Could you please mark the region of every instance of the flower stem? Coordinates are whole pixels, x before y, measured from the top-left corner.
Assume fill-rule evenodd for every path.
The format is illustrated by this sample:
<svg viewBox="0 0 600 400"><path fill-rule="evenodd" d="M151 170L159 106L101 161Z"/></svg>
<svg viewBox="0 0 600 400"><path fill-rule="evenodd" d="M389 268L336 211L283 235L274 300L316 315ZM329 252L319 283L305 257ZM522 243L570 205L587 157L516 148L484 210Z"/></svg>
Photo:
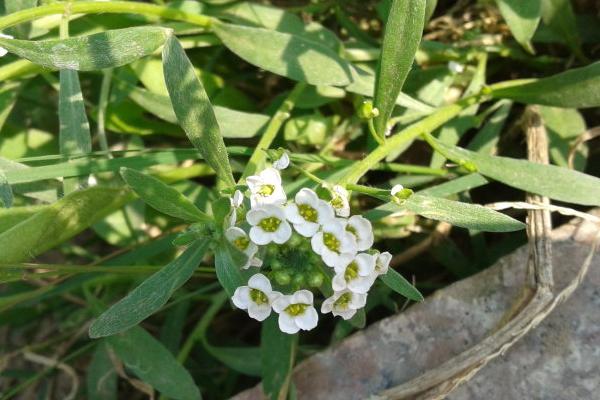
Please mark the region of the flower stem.
<svg viewBox="0 0 600 400"><path fill-rule="evenodd" d="M244 171L239 183L241 183L244 178L253 174L264 166L267 153L263 150L267 150L271 145L284 122L289 118L292 111L299 96L306 87L306 83L302 82L298 82L269 121L267 127L255 149Z"/></svg>
<svg viewBox="0 0 600 400"><path fill-rule="evenodd" d="M366 157L355 165L341 180L340 184L353 184L357 183L359 179L372 169L389 154L397 148L415 139L422 134L431 132L456 116L463 110L471 105L481 102L487 98L479 94L462 99L457 102L441 108L432 114L411 125L389 139L384 145L380 145L376 148Z"/></svg>
<svg viewBox="0 0 600 400"><path fill-rule="evenodd" d="M93 1L80 1L70 5L71 14L117 13L127 13L161 17L161 18L175 20L189 23L207 28L211 26L212 22L212 18L204 15L197 14L193 14L164 6L138 2L118 1L103 2ZM4 16L0 18L0 30L12 26L25 22L31 21L48 15L63 14L69 2L58 2L37 7L27 9Z"/></svg>
<svg viewBox="0 0 600 400"><path fill-rule="evenodd" d="M110 93L111 82L113 70L109 68L103 71L103 76L101 86L100 95L98 103L97 122L97 136L100 147L103 152L106 152L108 158L112 158L112 155L109 150L105 127L106 112Z"/></svg>

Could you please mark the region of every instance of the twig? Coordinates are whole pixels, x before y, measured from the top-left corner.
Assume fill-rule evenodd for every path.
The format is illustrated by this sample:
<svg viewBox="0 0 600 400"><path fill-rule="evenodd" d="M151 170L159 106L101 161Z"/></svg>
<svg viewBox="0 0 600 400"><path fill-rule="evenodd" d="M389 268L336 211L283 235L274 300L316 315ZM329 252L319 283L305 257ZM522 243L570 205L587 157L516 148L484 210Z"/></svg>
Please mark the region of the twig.
<svg viewBox="0 0 600 400"><path fill-rule="evenodd" d="M79 380L77 374L74 369L67 364L59 361L59 360L50 358L27 351L23 355L26 360L49 367L53 368L57 368L61 370L67 374L71 379L72 383L71 388L67 396L64 397L65 400L70 400L74 399L77 394L79 387Z"/></svg>
<svg viewBox="0 0 600 400"><path fill-rule="evenodd" d="M395 267L407 262L423 253L449 235L452 225L445 222L439 222L434 231L424 240L410 247L406 250L394 256L390 262L390 266Z"/></svg>
<svg viewBox="0 0 600 400"><path fill-rule="evenodd" d="M568 158L567 160L569 168L574 169L574 161L576 153L579 148L584 142L600 137L600 125L599 127L595 127L588 130L581 134L573 144L570 149L568 154Z"/></svg>

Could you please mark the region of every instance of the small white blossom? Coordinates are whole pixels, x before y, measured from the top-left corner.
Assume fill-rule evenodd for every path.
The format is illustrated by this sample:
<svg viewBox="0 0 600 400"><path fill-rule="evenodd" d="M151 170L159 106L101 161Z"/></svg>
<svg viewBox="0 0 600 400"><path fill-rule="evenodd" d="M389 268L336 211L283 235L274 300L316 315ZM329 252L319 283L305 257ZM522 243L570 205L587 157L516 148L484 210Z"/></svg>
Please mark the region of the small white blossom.
<svg viewBox="0 0 600 400"><path fill-rule="evenodd" d="M231 210L229 216L229 225L227 225L231 227L236 225L237 220L237 212L238 208L240 208L243 203L243 195L240 190L235 190L234 195L230 198Z"/></svg>
<svg viewBox="0 0 600 400"><path fill-rule="evenodd" d="M326 265L333 267L347 257L353 258L357 251L357 244L354 235L345 229L345 225L340 219L332 219L323 226L321 231L317 232L311 239L311 244L313 251L321 256Z"/></svg>
<svg viewBox="0 0 600 400"><path fill-rule="evenodd" d="M349 232L355 236L357 244L357 251L364 251L370 249L374 242L374 236L371 223L365 218L361 216L357 215L353 215L347 220L342 220L345 225L345 229Z"/></svg>
<svg viewBox="0 0 600 400"><path fill-rule="evenodd" d="M378 253L380 252L378 252L374 255L376 256L375 271L375 272L377 276L381 275L385 275L388 271L389 267L389 265L392 259L392 255L388 252Z"/></svg>
<svg viewBox="0 0 600 400"><path fill-rule="evenodd" d="M273 167L277 169L278 170L282 170L286 169L289 165L290 164L290 160L289 156L285 151L282 156L277 160L273 163Z"/></svg>
<svg viewBox="0 0 600 400"><path fill-rule="evenodd" d="M287 219L291 222L298 233L306 237L312 237L317 232L321 225L323 225L334 218L334 212L331 206L323 200L319 199L315 192L307 188L303 188L295 195L295 202L286 206L285 211Z"/></svg>
<svg viewBox="0 0 600 400"><path fill-rule="evenodd" d="M283 295L277 298L273 303L273 309L280 315L278 320L280 329L284 332L290 334L296 333L300 330L311 330L317 326L318 318L317 312L313 305L313 294L307 290L300 290L291 295Z"/></svg>
<svg viewBox="0 0 600 400"><path fill-rule="evenodd" d="M366 303L367 294L355 293L349 290L344 290L336 292L322 303L321 310L323 314L331 312L335 316L341 316L344 320L348 320L355 315L356 311L364 307Z"/></svg>
<svg viewBox="0 0 600 400"><path fill-rule="evenodd" d="M0 48L0 57L1 57L5 56L8 52L5 48L1 47ZM10 39L14 39L14 37L13 36L0 33L0 38Z"/></svg>
<svg viewBox="0 0 600 400"><path fill-rule="evenodd" d="M449 61L447 65L448 68L452 73L457 74L464 72L465 68L466 67L462 64L455 61Z"/></svg>
<svg viewBox="0 0 600 400"><path fill-rule="evenodd" d="M354 257L345 255L340 257L340 261L334 268L336 273L332 281L332 288L336 291L340 291L347 289L353 292L363 294L367 293L374 281L375 263L375 256L364 253L360 253Z"/></svg>
<svg viewBox="0 0 600 400"><path fill-rule="evenodd" d="M254 257L258 250L258 246L250 240L248 236L245 231L238 227L229 227L225 232L225 236L236 248L242 252L248 257L246 264L240 268L247 269L251 266L256 266L260 267L262 265L262 261Z"/></svg>
<svg viewBox="0 0 600 400"><path fill-rule="evenodd" d="M340 185L335 185L332 189L332 194L333 198L330 202L334 209L336 214L341 217L347 217L350 215L349 196L348 191Z"/></svg>
<svg viewBox="0 0 600 400"><path fill-rule="evenodd" d="M285 218L285 212L280 206L267 204L253 208L247 213L246 218L248 222L252 227L249 235L251 240L258 245L265 245L272 242L279 244L283 244L289 240L292 234L292 230L290 225Z"/></svg>
<svg viewBox="0 0 600 400"><path fill-rule="evenodd" d="M240 309L247 310L250 317L259 321L265 320L271 313L271 306L282 294L273 290L270 282L267 277L260 273L252 276L249 280L247 286L241 286L236 289L232 298L233 303Z"/></svg>
<svg viewBox="0 0 600 400"><path fill-rule="evenodd" d="M399 184L395 185L394 185L391 190L391 194L392 196L396 196L396 194L400 192L404 189L403 185Z"/></svg>
<svg viewBox="0 0 600 400"><path fill-rule="evenodd" d="M250 176L245 180L251 192L251 203L252 207L257 205L272 204L278 204L282 205L286 202L287 198L282 186L281 176L278 170L273 168L267 168L258 174L259 175Z"/></svg>

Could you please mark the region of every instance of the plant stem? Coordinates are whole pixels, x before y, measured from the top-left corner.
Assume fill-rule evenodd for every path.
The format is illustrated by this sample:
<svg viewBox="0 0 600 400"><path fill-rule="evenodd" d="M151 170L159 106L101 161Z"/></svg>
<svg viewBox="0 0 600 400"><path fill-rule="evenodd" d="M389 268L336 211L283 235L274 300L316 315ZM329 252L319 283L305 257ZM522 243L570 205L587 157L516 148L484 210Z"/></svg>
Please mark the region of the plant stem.
<svg viewBox="0 0 600 400"><path fill-rule="evenodd" d="M99 144L102 151L105 152L108 158L112 158L112 155L109 150L105 127L106 112L109 98L113 69L107 69L103 71L103 77L101 85L99 101L98 100L97 127L97 135Z"/></svg>
<svg viewBox="0 0 600 400"><path fill-rule="evenodd" d="M406 128L386 141L386 143L377 147L366 157L355 165L341 180L340 184L354 184L363 176L395 149L413 140L424 133L428 133L434 130L457 115L463 110L469 106L485 100L482 95L475 95L463 99L457 102L441 108L432 114Z"/></svg>
<svg viewBox="0 0 600 400"><path fill-rule="evenodd" d="M187 13L173 8L145 3L138 2L118 1L103 2L93 1L83 1L74 3L70 6L72 14L119 13L128 13L160 17L166 19L181 21L208 28L212 25L212 18L204 15ZM60 2L27 9L4 16L0 18L0 30L25 22L31 21L44 16L59 14L63 14L67 6L68 8L68 2Z"/></svg>
<svg viewBox="0 0 600 400"><path fill-rule="evenodd" d="M293 89L288 95L281 105L270 120L246 167L239 183L245 178L253 174L264 166L264 163L266 159L266 152L263 150L267 150L271 145L284 122L290 117L290 114L293 109L298 98L307 85L305 82L298 82Z"/></svg>

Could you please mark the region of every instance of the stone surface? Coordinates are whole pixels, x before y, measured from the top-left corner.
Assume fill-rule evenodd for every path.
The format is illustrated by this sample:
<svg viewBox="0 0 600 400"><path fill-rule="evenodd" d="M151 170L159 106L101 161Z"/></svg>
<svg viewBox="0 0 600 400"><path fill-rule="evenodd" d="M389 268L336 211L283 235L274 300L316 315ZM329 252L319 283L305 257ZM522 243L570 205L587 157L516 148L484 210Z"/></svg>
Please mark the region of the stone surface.
<svg viewBox="0 0 600 400"><path fill-rule="evenodd" d="M522 248L498 262L495 266L437 292L423 303L412 306L407 311L383 320L351 336L339 344L304 361L296 367L293 378L301 400L342 400L365 399L386 389L407 381L432 368L476 343L495 327L518 295L524 279L527 249ZM595 399L600 391L600 255L596 254L585 281L567 302L561 305L536 329L527 335L504 355L492 361L471 380L454 391L448 398L456 400L469 399L553 399ZM589 251L591 243L600 230L599 225L574 221L552 232L556 287L562 288L578 271ZM253 400L262 398L259 386L236 395L234 400Z"/></svg>

